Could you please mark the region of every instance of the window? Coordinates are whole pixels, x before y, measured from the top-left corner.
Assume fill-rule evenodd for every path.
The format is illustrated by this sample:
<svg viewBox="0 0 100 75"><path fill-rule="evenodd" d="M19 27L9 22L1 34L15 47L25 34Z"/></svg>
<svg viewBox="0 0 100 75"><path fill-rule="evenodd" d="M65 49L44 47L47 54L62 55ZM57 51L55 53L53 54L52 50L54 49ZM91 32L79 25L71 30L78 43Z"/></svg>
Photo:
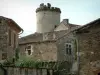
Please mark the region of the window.
<svg viewBox="0 0 100 75"><path fill-rule="evenodd" d="M9 28L9 46L11 46L11 30Z"/></svg>
<svg viewBox="0 0 100 75"><path fill-rule="evenodd" d="M66 43L65 45L66 53L67 54L71 55L72 53L72 45L70 43Z"/></svg>
<svg viewBox="0 0 100 75"><path fill-rule="evenodd" d="M7 59L7 53L2 53L2 60Z"/></svg>
<svg viewBox="0 0 100 75"><path fill-rule="evenodd" d="M32 49L32 45L29 45L25 48L26 52L27 55L32 55L33 50Z"/></svg>

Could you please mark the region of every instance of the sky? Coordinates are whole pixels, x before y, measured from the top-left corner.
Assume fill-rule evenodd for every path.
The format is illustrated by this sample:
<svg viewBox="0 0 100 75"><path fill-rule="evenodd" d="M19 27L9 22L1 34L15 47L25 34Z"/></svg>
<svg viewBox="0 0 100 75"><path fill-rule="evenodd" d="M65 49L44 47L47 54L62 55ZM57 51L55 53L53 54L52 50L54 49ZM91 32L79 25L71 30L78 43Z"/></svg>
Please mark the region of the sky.
<svg viewBox="0 0 100 75"><path fill-rule="evenodd" d="M13 19L22 29L23 27L24 33L20 36L25 36L29 34L31 34L35 32L36 32L36 13L35 11L38 6L39 8L40 3L44 3L44 4L48 3L52 3L50 4L55 7L59 7L61 10L62 11L61 16L61 22L64 19L69 19L69 22L75 24L83 25L88 23L89 22L94 20L100 18L100 0L0 0L0 16L2 16L7 17Z"/></svg>

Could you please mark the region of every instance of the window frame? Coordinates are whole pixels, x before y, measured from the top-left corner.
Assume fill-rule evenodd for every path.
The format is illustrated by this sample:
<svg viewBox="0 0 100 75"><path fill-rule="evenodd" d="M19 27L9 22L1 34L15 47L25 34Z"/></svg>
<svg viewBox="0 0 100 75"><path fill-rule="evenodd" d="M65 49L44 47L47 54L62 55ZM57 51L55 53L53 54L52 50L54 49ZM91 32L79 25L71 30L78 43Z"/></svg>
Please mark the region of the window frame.
<svg viewBox="0 0 100 75"><path fill-rule="evenodd" d="M25 48L26 55L31 55L32 55L33 51L33 46L31 45L27 45ZM28 50L29 51L31 51L31 53L29 54ZM30 48L27 47L30 46Z"/></svg>
<svg viewBox="0 0 100 75"><path fill-rule="evenodd" d="M72 52L73 48L72 43L65 43L65 51L67 55L72 55Z"/></svg>

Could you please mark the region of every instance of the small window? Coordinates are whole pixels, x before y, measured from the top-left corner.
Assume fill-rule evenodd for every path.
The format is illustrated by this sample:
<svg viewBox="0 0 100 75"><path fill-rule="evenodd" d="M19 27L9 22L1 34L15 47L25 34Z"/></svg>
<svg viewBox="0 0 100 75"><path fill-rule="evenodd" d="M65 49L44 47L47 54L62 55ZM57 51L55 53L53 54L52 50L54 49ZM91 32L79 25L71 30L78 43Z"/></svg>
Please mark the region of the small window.
<svg viewBox="0 0 100 75"><path fill-rule="evenodd" d="M32 50L32 45L28 45L25 49L27 55L32 55L33 49Z"/></svg>
<svg viewBox="0 0 100 75"><path fill-rule="evenodd" d="M7 59L7 53L2 53L2 60Z"/></svg>
<svg viewBox="0 0 100 75"><path fill-rule="evenodd" d="M71 55L72 53L72 45L69 43L68 43L65 45L66 53L67 54Z"/></svg>
<svg viewBox="0 0 100 75"><path fill-rule="evenodd" d="M31 50L27 50L28 55L31 55Z"/></svg>

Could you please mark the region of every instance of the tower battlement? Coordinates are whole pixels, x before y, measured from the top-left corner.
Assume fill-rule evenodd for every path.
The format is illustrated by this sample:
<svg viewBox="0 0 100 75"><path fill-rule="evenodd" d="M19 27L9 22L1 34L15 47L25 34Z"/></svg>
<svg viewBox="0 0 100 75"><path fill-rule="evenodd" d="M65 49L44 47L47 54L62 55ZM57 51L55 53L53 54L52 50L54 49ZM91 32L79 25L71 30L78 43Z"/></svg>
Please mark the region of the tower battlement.
<svg viewBox="0 0 100 75"><path fill-rule="evenodd" d="M60 8L54 7L52 7L50 3L47 3L47 5L44 5L44 3L41 3L39 7L36 9L36 13L40 11L49 11L58 12L62 13L61 12Z"/></svg>
<svg viewBox="0 0 100 75"><path fill-rule="evenodd" d="M61 12L60 8L55 7L51 7L51 4L49 3L46 4L48 5L44 5L44 3L41 3L39 7L39 8L36 9L36 13L37 23L37 32L40 33L51 32L58 24L59 26L60 20L60 16Z"/></svg>

